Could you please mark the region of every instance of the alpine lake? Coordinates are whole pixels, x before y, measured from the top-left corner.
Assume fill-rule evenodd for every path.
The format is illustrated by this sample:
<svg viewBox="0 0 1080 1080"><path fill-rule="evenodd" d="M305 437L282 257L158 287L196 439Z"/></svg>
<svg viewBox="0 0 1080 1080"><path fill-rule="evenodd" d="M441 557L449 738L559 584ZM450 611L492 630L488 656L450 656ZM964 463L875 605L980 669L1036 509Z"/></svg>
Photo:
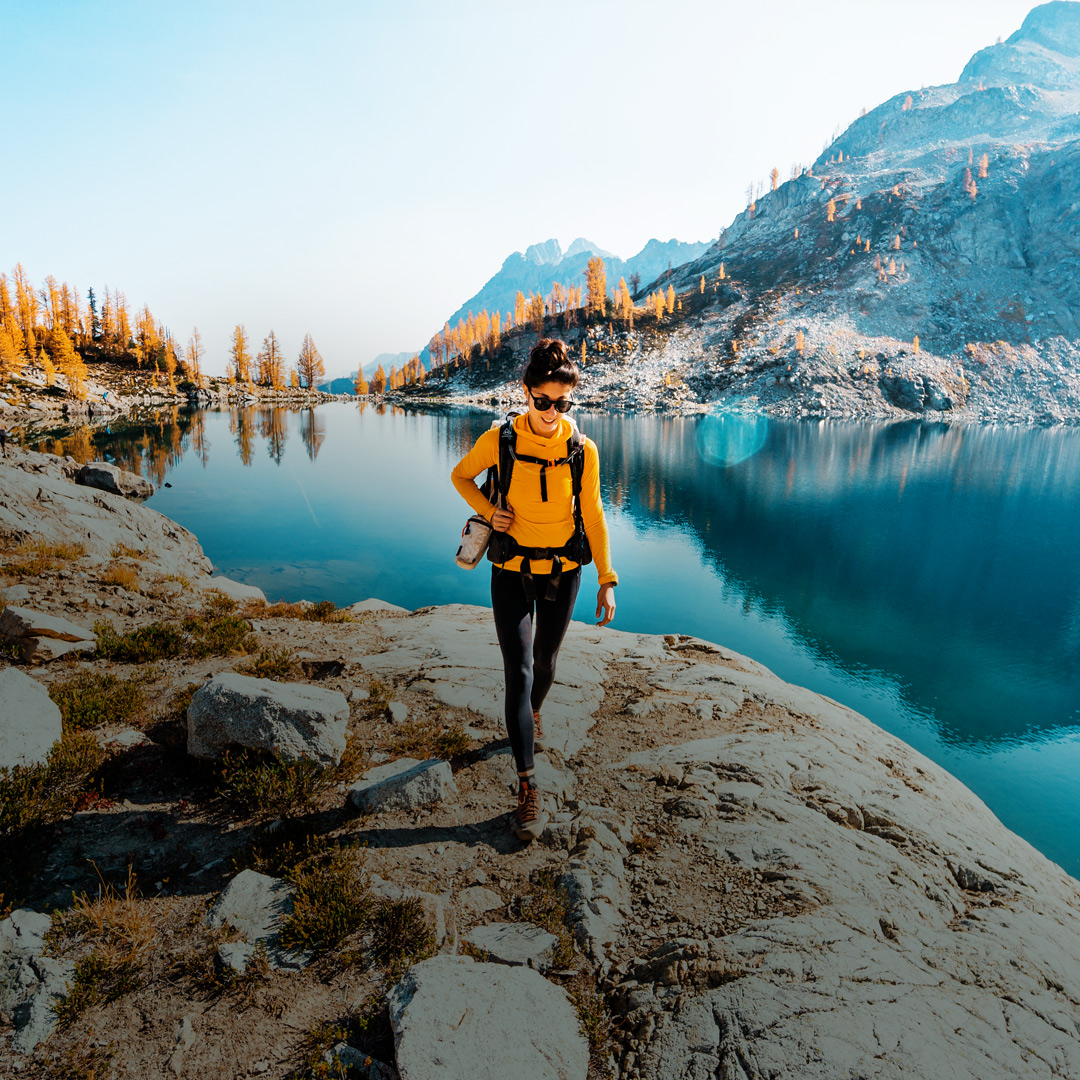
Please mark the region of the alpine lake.
<svg viewBox="0 0 1080 1080"><path fill-rule="evenodd" d="M746 654L783 677L851 706L952 772L984 800L1003 822L1076 877L1080 867L1080 429L774 420L728 412L684 417L580 412L577 422L599 447L602 491L619 585L614 627L637 632L693 635ZM191 411L173 408L113 422L108 428L59 430L34 439L35 448L110 462L150 478L159 488L147 504L193 531L220 573L262 587L269 600L330 600L341 607L371 596L411 609L450 602L489 605L489 564L462 571L453 559L469 509L450 484L450 470L497 416L477 409L413 410L343 401L301 410L262 407ZM595 622L596 571L587 566L574 618Z"/></svg>

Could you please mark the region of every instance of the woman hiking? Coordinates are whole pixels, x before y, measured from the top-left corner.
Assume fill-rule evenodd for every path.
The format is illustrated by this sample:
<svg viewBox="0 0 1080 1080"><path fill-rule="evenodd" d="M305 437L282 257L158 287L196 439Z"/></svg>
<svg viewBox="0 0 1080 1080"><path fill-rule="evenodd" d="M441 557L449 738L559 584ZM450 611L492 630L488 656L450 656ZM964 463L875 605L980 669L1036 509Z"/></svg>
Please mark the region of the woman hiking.
<svg viewBox="0 0 1080 1080"><path fill-rule="evenodd" d="M487 555L493 562L491 590L494 619L504 664L506 725L520 784L513 828L519 839L530 841L541 835L548 819L534 776L534 749L542 749L541 707L554 679L557 655L571 617L580 584L581 563L594 560L598 570L597 626L607 625L614 618L617 575L611 565L608 533L601 501L597 447L566 417L580 375L563 341L543 338L532 348L522 385L527 412L485 432L452 472L452 483L472 509L490 522L494 530ZM499 490L484 494L473 478L501 463L511 466L508 490L500 467ZM574 487L581 491L575 509Z"/></svg>

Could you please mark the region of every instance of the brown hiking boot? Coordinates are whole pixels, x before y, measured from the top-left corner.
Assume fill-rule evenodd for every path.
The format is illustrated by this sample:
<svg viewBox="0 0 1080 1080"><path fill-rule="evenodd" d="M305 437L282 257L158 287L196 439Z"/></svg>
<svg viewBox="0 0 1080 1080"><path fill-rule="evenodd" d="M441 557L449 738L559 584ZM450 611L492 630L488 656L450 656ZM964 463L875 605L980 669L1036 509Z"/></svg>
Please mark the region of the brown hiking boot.
<svg viewBox="0 0 1080 1080"><path fill-rule="evenodd" d="M543 810L540 792L536 788L529 780L521 779L519 788L517 808L513 823L513 829L519 839L529 842L539 837L543 832L548 820L548 814Z"/></svg>
<svg viewBox="0 0 1080 1080"><path fill-rule="evenodd" d="M539 711L533 710L534 734L534 738L533 743L535 751L542 751L546 749L544 738L544 733L541 720L541 716Z"/></svg>

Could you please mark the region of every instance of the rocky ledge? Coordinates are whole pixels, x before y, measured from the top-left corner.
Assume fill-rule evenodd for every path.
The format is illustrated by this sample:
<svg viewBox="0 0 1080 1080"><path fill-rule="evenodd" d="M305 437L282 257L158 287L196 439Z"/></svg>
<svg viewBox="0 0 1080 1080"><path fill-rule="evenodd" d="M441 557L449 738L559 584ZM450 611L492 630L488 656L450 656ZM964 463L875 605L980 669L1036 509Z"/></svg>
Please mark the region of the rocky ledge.
<svg viewBox="0 0 1080 1080"><path fill-rule="evenodd" d="M791 684L725 647L682 635L650 636L572 623L544 715L547 748L537 768L552 819L542 841L525 847L508 830L514 774L502 728L501 664L489 611L458 604L409 612L369 600L345 610L348 621L313 622L277 607L236 607L251 631L242 655L163 659L151 671L89 651L5 661L20 716L0 710L0 726L57 725L43 692L77 676L145 677L157 701L186 688L182 720L104 718L91 732L110 755L97 799L33 835L34 862L0 931L0 1074L46 1075L72 1055L110 1052L112 1067L137 1076L317 1076L313 1062L337 1060L380 1080L475 1076L697 1078L1080 1077L1080 884L1011 832L953 776L845 706ZM86 567L58 582L47 569L8 583L22 611L77 624L82 603L121 632L199 608L209 569L194 537L141 505L66 480L63 462L40 462L41 470L0 467L0 530L6 535L87 535ZM344 766L353 747L364 766L338 778L300 818L308 841L363 846L354 889L376 905L415 903L427 927L426 948L395 968L370 927L338 949L305 949L281 936L305 894L297 874L275 870L265 852L295 834L291 817L227 814L204 759L233 746ZM96 872L115 882L132 866L155 949L130 985L71 1014L72 988L80 983L71 894L92 895ZM186 565L190 583L168 598L99 586L102 545L150 545L163 570ZM295 661L274 681L251 669L255 652ZM216 976L194 987L189 957L208 948ZM370 1039L375 1014L385 1026L382 1043ZM43 749L19 734L23 756Z"/></svg>

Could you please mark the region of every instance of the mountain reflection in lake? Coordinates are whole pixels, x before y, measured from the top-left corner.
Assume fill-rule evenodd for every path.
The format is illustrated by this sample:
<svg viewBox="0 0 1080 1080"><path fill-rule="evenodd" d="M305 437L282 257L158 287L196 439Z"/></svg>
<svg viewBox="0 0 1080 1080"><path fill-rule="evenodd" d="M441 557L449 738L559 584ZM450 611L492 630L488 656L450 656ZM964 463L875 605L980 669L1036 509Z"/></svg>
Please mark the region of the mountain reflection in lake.
<svg viewBox="0 0 1080 1080"><path fill-rule="evenodd" d="M1075 874L1080 868L1080 812L1073 809L1080 715L1080 544L1080 432L904 423L777 422L750 417L627 417L583 413L580 425L600 446L602 486L619 576L617 628L695 634L749 654L782 676L850 704L951 770L978 792L1003 820ZM218 412L168 411L126 430L53 436L48 447L84 460L97 455L173 487L159 490L149 504L193 530L221 572L260 585L270 598L352 601L374 595L410 608L449 602L488 604L488 575L456 569L451 558L468 509L449 485L449 471L494 417L474 410L420 414L341 403L295 412L260 407ZM574 617L591 621L595 590L584 587Z"/></svg>

